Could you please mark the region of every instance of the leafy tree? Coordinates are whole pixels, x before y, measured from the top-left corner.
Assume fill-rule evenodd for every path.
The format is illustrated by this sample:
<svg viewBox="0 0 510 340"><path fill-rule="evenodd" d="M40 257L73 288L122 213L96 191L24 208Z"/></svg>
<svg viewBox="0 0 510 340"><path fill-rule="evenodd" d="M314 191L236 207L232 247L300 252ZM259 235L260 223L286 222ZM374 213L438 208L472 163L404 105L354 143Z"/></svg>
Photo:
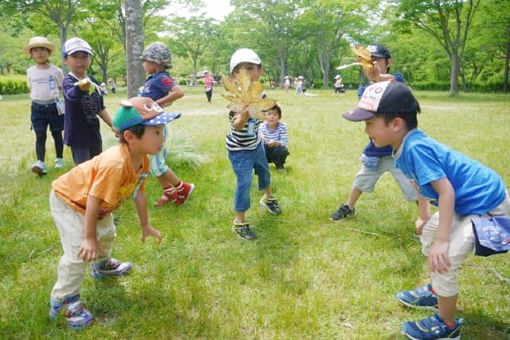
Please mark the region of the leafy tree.
<svg viewBox="0 0 510 340"><path fill-rule="evenodd" d="M450 82L450 94L455 96L458 92L458 88L459 72L463 61L468 34L475 14L479 6L481 0L424 0L420 1L410 0L397 0L401 21L397 21L405 27L413 25L423 30L436 39L446 52L450 60L451 65Z"/></svg>
<svg viewBox="0 0 510 340"><path fill-rule="evenodd" d="M198 17L193 17L186 19L178 17L173 20L170 25L170 30L172 37L172 49L174 53L181 56L185 56L191 59L193 67L193 83L196 83L196 76L199 58L206 50L210 48L209 42L212 36L215 35L215 27L214 20L201 15Z"/></svg>

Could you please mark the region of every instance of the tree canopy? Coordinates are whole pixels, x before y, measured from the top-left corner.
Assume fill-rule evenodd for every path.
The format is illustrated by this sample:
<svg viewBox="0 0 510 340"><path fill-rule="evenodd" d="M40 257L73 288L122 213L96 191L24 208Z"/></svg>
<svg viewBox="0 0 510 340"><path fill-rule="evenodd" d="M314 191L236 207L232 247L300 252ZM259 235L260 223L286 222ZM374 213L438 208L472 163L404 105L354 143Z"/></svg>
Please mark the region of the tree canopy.
<svg viewBox="0 0 510 340"><path fill-rule="evenodd" d="M0 73L13 73L24 74L31 61L21 54L21 48L32 37L38 35L46 36L59 47L71 36L80 36L90 43L95 53L90 72L102 80L112 77L122 82L127 76L126 56L135 63L139 61L129 55L157 39L168 44L174 57L172 75L181 81L207 67L218 77L228 73L228 61L235 48L251 47L262 57L266 80L270 79L281 84L285 76L304 76L309 85L331 87L335 75L340 73L346 85L356 85L363 80L360 69L355 67L339 71L334 70L337 66L351 62L355 59L348 46L354 44L382 43L391 50L394 59L392 71L403 73L408 83L417 88L449 90L454 96L459 90L508 91L508 80L510 48L510 3L504 0L429 0L423 1L401 0L263 0L256 2L244 0L230 0L234 10L221 22L197 14L204 4L199 0L132 0L128 1L112 0L63 1L49 0L4 0L0 5L0 21L4 28L0 34ZM139 37L133 41L134 46L127 46L126 23L129 19L124 4L139 4L142 26L135 28ZM178 3L190 9L191 17L177 17L168 10L168 5ZM54 64L62 65L58 52L51 59Z"/></svg>

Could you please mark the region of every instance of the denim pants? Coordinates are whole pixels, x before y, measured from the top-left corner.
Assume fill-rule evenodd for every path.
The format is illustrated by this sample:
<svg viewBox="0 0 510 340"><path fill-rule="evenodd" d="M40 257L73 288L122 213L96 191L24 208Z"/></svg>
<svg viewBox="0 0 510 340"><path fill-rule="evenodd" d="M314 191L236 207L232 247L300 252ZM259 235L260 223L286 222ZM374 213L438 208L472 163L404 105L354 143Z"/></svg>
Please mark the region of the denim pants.
<svg viewBox="0 0 510 340"><path fill-rule="evenodd" d="M228 151L228 155L237 179L237 184L234 203L234 210L237 212L242 212L248 210L250 207L250 190L252 179L252 174L253 168L258 178L258 189L262 190L266 188L270 185L270 173L263 145L260 142L255 150L233 151Z"/></svg>

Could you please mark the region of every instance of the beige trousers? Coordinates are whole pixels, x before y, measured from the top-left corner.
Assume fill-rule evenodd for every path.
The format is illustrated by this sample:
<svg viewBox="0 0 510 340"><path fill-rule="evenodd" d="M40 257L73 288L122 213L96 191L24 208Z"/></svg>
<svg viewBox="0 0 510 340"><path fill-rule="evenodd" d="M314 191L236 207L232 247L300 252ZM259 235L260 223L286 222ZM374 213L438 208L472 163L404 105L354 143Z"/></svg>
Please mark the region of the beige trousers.
<svg viewBox="0 0 510 340"><path fill-rule="evenodd" d="M51 299L59 301L65 298L79 293L82 280L86 270L89 264L76 256L84 238L85 216L70 207L55 194L53 189L50 194L50 209L59 232L64 253L58 265L58 278L51 292ZM97 259L100 260L111 256L113 242L116 237L116 231L112 214L110 214L97 222L97 238L102 250Z"/></svg>
<svg viewBox="0 0 510 340"><path fill-rule="evenodd" d="M458 295L458 287L457 274L459 267L468 255L474 251L474 237L471 219L480 216L476 215L461 216L454 214L451 227L450 238L450 245L448 254L451 264L448 272L442 274L438 273L431 273L431 283L434 290L440 297L450 297ZM431 245L432 247L439 223L439 212L436 212L427 222L423 229L420 239L422 244L422 251L425 256L428 256ZM495 216L502 215L506 215L510 216L510 199L507 191L506 199L494 210L489 213Z"/></svg>

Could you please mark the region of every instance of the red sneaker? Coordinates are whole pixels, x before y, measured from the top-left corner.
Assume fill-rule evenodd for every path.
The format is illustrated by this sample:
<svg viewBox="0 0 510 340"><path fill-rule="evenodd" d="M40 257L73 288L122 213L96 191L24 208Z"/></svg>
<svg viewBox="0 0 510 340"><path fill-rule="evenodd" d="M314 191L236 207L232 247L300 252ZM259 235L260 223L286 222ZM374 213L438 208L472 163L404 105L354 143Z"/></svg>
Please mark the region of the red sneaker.
<svg viewBox="0 0 510 340"><path fill-rule="evenodd" d="M175 202L176 205L183 205L187 201L191 194L194 190L195 186L193 183L186 183L181 181L179 185L176 189L177 199Z"/></svg>
<svg viewBox="0 0 510 340"><path fill-rule="evenodd" d="M168 203L169 202L174 202L178 204L177 202L179 198L175 189L171 187L172 188L165 189L162 196L154 205L156 207L161 207Z"/></svg>

